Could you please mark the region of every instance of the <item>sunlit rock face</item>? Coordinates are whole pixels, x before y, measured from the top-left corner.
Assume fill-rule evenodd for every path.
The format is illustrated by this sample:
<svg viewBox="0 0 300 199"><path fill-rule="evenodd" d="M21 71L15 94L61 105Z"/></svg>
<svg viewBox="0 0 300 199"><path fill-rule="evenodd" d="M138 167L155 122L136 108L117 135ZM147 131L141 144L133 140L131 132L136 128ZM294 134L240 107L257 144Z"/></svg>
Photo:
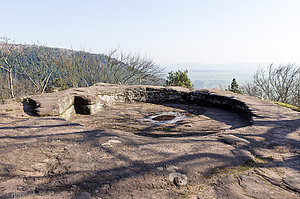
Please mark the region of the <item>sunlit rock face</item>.
<svg viewBox="0 0 300 199"><path fill-rule="evenodd" d="M147 103L185 103L206 106L215 106L230 109L235 111L247 113L251 117L251 111L245 103L232 97L224 96L204 90L192 91L178 87L139 86L129 86L105 84L97 84L91 87L70 89L64 91L33 96L28 98L27 100L31 105L33 113L40 116L57 116L68 117L72 114L76 113L81 114L94 114L101 110L103 105L110 105L116 103L149 102Z"/></svg>

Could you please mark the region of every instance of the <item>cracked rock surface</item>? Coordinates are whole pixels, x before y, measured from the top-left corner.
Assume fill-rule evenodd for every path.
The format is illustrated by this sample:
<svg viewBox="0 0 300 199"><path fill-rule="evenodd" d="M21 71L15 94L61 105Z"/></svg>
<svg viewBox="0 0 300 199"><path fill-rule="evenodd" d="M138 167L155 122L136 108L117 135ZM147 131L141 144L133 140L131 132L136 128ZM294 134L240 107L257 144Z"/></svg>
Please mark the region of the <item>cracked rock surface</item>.
<svg viewBox="0 0 300 199"><path fill-rule="evenodd" d="M57 117L36 117L25 114L22 103L10 101L0 105L0 198L71 198L195 198L281 198L300 198L300 114L296 112L250 96L212 89L208 91L217 95L232 97L246 103L254 115L251 122L242 114L229 110L190 104L168 103L155 104L149 103L119 103L106 106L93 115L76 115L67 120ZM143 118L163 112L174 112L184 115L183 119L175 123L156 124L149 122L141 122Z"/></svg>

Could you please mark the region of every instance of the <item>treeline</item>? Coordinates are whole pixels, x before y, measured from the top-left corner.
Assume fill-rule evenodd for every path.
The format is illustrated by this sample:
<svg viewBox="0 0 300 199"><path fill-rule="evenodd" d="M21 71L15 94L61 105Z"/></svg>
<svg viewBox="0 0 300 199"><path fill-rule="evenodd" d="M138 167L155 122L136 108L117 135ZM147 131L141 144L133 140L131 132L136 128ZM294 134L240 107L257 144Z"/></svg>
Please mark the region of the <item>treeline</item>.
<svg viewBox="0 0 300 199"><path fill-rule="evenodd" d="M275 102L280 102L300 107L300 68L298 65L294 64L280 65L276 67L271 63L268 67L264 68L259 68L253 76L252 81L247 83L243 85L239 88L239 87L235 78L233 79L231 85L225 90L231 91L237 93L244 93L264 99L266 99Z"/></svg>
<svg viewBox="0 0 300 199"><path fill-rule="evenodd" d="M43 93L55 86L61 89L72 87L79 87L90 86L98 82L129 85L136 84L142 84L161 85L165 83L163 76L163 69L156 65L152 60L130 53L123 53L115 49L106 54L94 54L82 51L78 51L63 49L51 48L41 45L25 45L15 44L7 38L3 37L0 46L0 98L12 98L32 94Z"/></svg>
<svg viewBox="0 0 300 199"><path fill-rule="evenodd" d="M300 107L300 69L299 65L293 64L280 65L276 68L272 63L266 68L259 68L254 75L252 81L242 86L242 91L247 94L276 102L281 102L294 105Z"/></svg>
<svg viewBox="0 0 300 199"><path fill-rule="evenodd" d="M192 85L190 80L187 75L187 71L170 72L166 82L164 78L163 69L156 65L152 60L130 53L124 53L120 52L116 49L111 51L106 54L94 54L86 52L55 48L51 48L41 45L21 45L10 42L9 38L3 37L0 43L0 98L12 98L41 93L49 91L54 87L57 89L64 89L72 87L81 87L90 86L99 82L130 85L134 84L155 85L169 85L186 87L192 90ZM244 93L269 100L300 106L300 69L299 65L293 64L281 65L275 68L272 64L265 68L259 68L253 77L253 80L239 88L235 78L228 90L235 92Z"/></svg>

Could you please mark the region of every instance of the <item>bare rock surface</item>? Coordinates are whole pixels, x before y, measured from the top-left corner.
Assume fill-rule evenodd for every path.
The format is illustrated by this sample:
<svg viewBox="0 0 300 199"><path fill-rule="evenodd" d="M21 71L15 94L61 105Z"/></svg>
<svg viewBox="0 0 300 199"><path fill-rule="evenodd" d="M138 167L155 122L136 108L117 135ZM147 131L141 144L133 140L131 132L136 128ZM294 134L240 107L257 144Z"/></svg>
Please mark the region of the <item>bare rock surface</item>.
<svg viewBox="0 0 300 199"><path fill-rule="evenodd" d="M112 85L98 84L91 88L70 89L66 91L37 96L30 98L42 102L38 111L47 113L45 117L33 117L20 102L10 101L0 104L0 198L120 198L263 198L300 198L300 117L299 113L247 95L241 95L215 89L207 90L213 95L224 96L244 102L254 115L250 118L239 112L201 104L190 104L164 102L159 104L138 102L132 103L107 103L104 92L121 92L127 87ZM64 111L72 102L79 93L85 93L78 104L89 105L101 103L101 108L92 115L74 115L68 120L51 115L54 109ZM146 119L164 112L184 116L174 123L153 123ZM104 95L95 99L95 94L100 92ZM178 91L183 97L188 90ZM54 98L63 103L54 103Z"/></svg>

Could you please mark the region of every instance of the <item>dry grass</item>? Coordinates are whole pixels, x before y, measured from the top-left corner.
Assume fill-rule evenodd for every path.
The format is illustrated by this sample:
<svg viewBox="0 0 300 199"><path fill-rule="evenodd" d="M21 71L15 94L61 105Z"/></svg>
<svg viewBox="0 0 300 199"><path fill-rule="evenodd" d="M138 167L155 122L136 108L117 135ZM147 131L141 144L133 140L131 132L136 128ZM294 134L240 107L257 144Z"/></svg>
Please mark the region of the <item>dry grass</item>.
<svg viewBox="0 0 300 199"><path fill-rule="evenodd" d="M295 106L290 104L279 102L272 102L279 105L280 105L280 106L292 109L292 110L300 112L300 107Z"/></svg>

